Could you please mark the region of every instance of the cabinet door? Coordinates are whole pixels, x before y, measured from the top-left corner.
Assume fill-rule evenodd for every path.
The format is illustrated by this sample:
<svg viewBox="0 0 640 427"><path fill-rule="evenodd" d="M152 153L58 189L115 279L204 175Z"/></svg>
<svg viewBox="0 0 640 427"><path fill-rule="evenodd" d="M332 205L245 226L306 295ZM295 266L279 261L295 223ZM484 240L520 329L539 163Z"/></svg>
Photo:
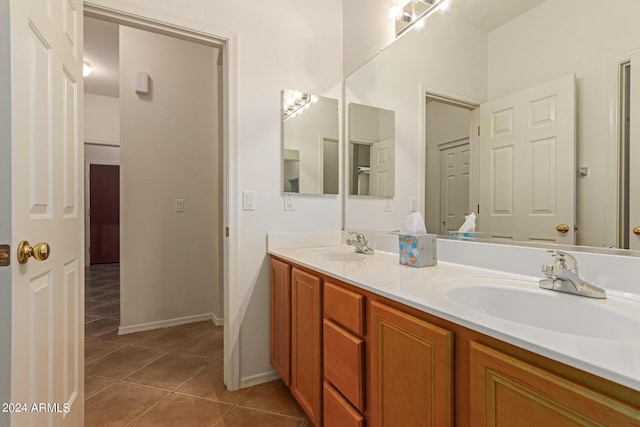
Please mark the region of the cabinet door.
<svg viewBox="0 0 640 427"><path fill-rule="evenodd" d="M321 297L321 280L317 277L300 270L293 268L292 273L292 366L291 391L312 422L317 427L321 426L322 413L321 409L322 399L322 361L321 342L322 336Z"/></svg>
<svg viewBox="0 0 640 427"><path fill-rule="evenodd" d="M568 427L573 426L640 426L640 411L590 389L473 341L470 348L470 417L472 426Z"/></svg>
<svg viewBox="0 0 640 427"><path fill-rule="evenodd" d="M375 427L420 426L446 427L452 425L453 415L453 368L453 333L403 312L374 301L371 305L371 390L371 425Z"/></svg>
<svg viewBox="0 0 640 427"><path fill-rule="evenodd" d="M291 265L272 258L271 263L270 281L271 285L271 310L270 325L271 329L270 346L270 360L272 365L287 386L290 385L291 335Z"/></svg>

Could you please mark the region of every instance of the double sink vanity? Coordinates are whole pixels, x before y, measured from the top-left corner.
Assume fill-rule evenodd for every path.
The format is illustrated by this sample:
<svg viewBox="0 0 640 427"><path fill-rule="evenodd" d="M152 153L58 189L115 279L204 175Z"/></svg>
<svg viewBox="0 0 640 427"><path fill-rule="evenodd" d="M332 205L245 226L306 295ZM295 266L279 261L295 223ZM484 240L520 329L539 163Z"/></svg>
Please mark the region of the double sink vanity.
<svg viewBox="0 0 640 427"><path fill-rule="evenodd" d="M640 426L640 295L605 283L607 299L588 298L540 288L541 265L549 261L545 250L443 240L438 241L439 260L437 266L419 269L398 265L396 235L380 236L374 242L375 254L357 254L352 246L345 245L348 236L335 233L327 239L301 241L286 235L269 235L271 274L271 362L315 426L465 426L474 425L537 426L597 425L618 426ZM578 260L595 260L593 254L578 254ZM532 268L519 268L527 262Z"/></svg>

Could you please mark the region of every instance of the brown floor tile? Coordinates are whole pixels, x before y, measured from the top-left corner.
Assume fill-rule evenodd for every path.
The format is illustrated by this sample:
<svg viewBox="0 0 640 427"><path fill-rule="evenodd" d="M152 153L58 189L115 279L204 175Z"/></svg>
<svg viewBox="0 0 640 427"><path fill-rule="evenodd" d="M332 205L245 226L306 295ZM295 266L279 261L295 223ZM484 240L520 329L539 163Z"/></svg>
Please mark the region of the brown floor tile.
<svg viewBox="0 0 640 427"><path fill-rule="evenodd" d="M88 363L101 357L107 354L115 351L123 347L125 345L115 343L90 339L85 339L85 363Z"/></svg>
<svg viewBox="0 0 640 427"><path fill-rule="evenodd" d="M162 350L131 346L127 346L86 365L85 370L85 375L93 375L105 377L113 379L121 379L146 365L164 354Z"/></svg>
<svg viewBox="0 0 640 427"><path fill-rule="evenodd" d="M214 358L222 358L223 342L223 330L217 328L210 331L205 331L201 334L183 344L180 348L181 352Z"/></svg>
<svg viewBox="0 0 640 427"><path fill-rule="evenodd" d="M101 317L93 316L85 314L85 324L90 323L94 321L99 319Z"/></svg>
<svg viewBox="0 0 640 427"><path fill-rule="evenodd" d="M87 310L84 312L88 315L100 317L109 317L115 314L120 314L120 304L110 303L105 304L92 309Z"/></svg>
<svg viewBox="0 0 640 427"><path fill-rule="evenodd" d="M91 397L97 393L103 390L107 387L115 383L115 381L113 380L98 377L90 376L85 376L85 400Z"/></svg>
<svg viewBox="0 0 640 427"><path fill-rule="evenodd" d="M100 306L107 304L107 303L103 301L99 301L87 298L85 301L85 310L89 310L94 309Z"/></svg>
<svg viewBox="0 0 640 427"><path fill-rule="evenodd" d="M157 330L153 330L137 332L128 334L118 335L118 330L114 330L96 337L95 339L125 344L135 344L145 338L158 332Z"/></svg>
<svg viewBox="0 0 640 427"><path fill-rule="evenodd" d="M247 390L240 390L233 392L229 392L223 382L223 369L222 360L216 360L178 389L177 392L183 394L210 399L227 403L237 403L243 397Z"/></svg>
<svg viewBox="0 0 640 427"><path fill-rule="evenodd" d="M198 356L180 353L171 353L160 358L141 369L126 377L123 381L160 388L172 391L184 383L200 370L210 363L211 359L205 358Z"/></svg>
<svg viewBox="0 0 640 427"><path fill-rule="evenodd" d="M169 351L180 351L182 346L191 339L196 337L202 333L202 331L188 329L176 327L157 329L156 332L137 342L136 345L166 350Z"/></svg>
<svg viewBox="0 0 640 427"><path fill-rule="evenodd" d="M257 426L264 427L301 427L305 421L304 420L278 415L236 406L225 415L221 422L216 425L218 427L253 427Z"/></svg>
<svg viewBox="0 0 640 427"><path fill-rule="evenodd" d="M252 387L238 403L239 406L247 407L299 418L304 418L305 414L284 383L280 379Z"/></svg>
<svg viewBox="0 0 640 427"><path fill-rule="evenodd" d="M87 400L85 404L85 427L108 427L125 426L138 417L153 405L169 394L167 392L123 383L118 383L97 394L93 397Z"/></svg>
<svg viewBox="0 0 640 427"><path fill-rule="evenodd" d="M155 406L148 412L130 425L134 427L211 427L233 406L226 404L192 397L173 394Z"/></svg>
<svg viewBox="0 0 640 427"><path fill-rule="evenodd" d="M118 329L120 323L118 320L101 318L85 325L85 338L93 338Z"/></svg>
<svg viewBox="0 0 640 427"><path fill-rule="evenodd" d="M208 320L204 321L196 322L180 325L178 327L182 328L200 330L208 330L218 328L222 328L221 326L219 327L215 326L215 325L212 320Z"/></svg>

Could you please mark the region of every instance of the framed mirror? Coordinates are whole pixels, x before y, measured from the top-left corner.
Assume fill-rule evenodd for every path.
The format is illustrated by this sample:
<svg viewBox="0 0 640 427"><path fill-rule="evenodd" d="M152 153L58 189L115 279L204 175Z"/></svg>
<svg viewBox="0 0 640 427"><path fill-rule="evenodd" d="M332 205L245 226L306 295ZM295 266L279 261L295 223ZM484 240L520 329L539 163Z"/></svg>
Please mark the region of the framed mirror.
<svg viewBox="0 0 640 427"><path fill-rule="evenodd" d="M283 179L282 188L285 193L309 194L314 195L339 194L339 137L338 100L320 96L296 90L284 89L282 93L282 173Z"/></svg>
<svg viewBox="0 0 640 427"><path fill-rule="evenodd" d="M350 103L348 107L348 136L349 194L356 196L365 196L382 198L393 197L395 188L395 113L392 111L365 105Z"/></svg>
<svg viewBox="0 0 640 427"><path fill-rule="evenodd" d="M449 209L442 197L435 197L433 188L441 188L441 175L432 165L441 161L443 148L456 149L460 138L469 138L467 172L462 172L468 194L463 196L466 206L461 213L475 212L478 216L478 232L493 222L487 234L505 241L573 244L596 247L640 249L640 208L640 172L634 166L640 163L640 113L640 102L640 32L633 17L640 16L640 3L630 0L617 0L607 5L606 14L597 3L574 0L524 0L516 2L488 1L454 1L448 13L430 15L423 29L409 31L345 79L346 106L351 102L383 106L396 112L396 191L390 211L382 203L374 205L363 200L348 199L345 208L345 227L388 231L398 229L414 197L425 217L432 218L427 231L442 233L440 214ZM427 146L427 135L433 128L428 97L450 104L460 103L468 116L466 136L453 136L448 146L433 150ZM514 215L518 199L525 200L525 216L549 217L566 204L570 213L544 226L546 235L538 232ZM546 130L561 121L569 136L527 133L531 129ZM534 92L545 85L558 87L561 81L569 91L565 102L559 94ZM519 133L513 141L502 140L488 148L483 137ZM529 170L528 184L518 188L515 177ZM498 228L510 222L519 232L513 235ZM518 108L504 103L508 98L524 102ZM446 120L435 119L441 131L447 133ZM560 138L567 142L568 151L558 149ZM514 127L520 119L524 126L523 134ZM516 154L517 144L526 146L525 151ZM493 105L483 117L482 110L486 104ZM491 171L491 164L502 165Z"/></svg>

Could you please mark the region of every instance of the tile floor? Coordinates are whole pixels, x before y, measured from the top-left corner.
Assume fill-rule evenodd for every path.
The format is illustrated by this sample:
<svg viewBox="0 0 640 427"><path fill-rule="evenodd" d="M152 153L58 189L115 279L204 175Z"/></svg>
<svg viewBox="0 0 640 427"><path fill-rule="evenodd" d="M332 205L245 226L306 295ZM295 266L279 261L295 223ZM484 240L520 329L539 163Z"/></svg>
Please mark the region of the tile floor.
<svg viewBox="0 0 640 427"><path fill-rule="evenodd" d="M119 264L90 266L86 272L85 347L85 427L110 426L198 427L203 426L230 427L243 426L313 427L283 382L278 380L234 392L228 392L222 381L223 374L222 359L223 337L222 327L217 327L208 321L118 336L117 331L119 324Z"/></svg>

